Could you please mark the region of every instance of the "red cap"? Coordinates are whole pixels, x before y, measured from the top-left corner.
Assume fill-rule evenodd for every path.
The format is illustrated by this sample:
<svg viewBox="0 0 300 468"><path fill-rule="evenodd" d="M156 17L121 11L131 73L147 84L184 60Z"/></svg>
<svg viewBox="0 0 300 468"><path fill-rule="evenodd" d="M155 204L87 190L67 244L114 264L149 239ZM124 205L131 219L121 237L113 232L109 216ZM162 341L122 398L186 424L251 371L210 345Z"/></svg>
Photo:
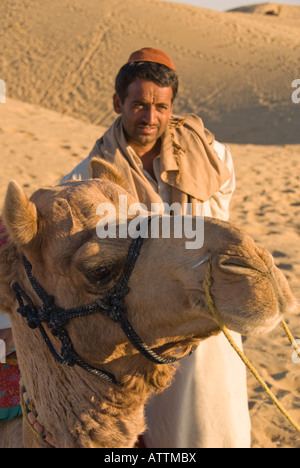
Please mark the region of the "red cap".
<svg viewBox="0 0 300 468"><path fill-rule="evenodd" d="M129 58L127 63L138 62L142 61L159 63L175 71L175 67L172 61L166 53L158 49L150 48L143 48L139 50L132 53Z"/></svg>

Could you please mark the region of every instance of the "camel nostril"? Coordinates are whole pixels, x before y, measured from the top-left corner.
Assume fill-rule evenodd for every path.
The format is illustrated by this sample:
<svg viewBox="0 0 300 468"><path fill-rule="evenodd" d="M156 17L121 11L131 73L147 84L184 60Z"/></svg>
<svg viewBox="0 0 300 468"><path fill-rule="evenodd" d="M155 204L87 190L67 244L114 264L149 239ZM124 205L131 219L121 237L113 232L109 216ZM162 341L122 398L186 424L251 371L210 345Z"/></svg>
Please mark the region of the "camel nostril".
<svg viewBox="0 0 300 468"><path fill-rule="evenodd" d="M266 273L267 271L266 265L258 259L254 258L246 258L239 256L221 256L219 263L219 268L226 273L239 274L243 275L257 273L257 272L262 273Z"/></svg>
<svg viewBox="0 0 300 468"><path fill-rule="evenodd" d="M230 267L237 267L237 266L241 268L251 268L250 265L246 265L232 262L225 262L221 264L223 265L221 266Z"/></svg>
<svg viewBox="0 0 300 468"><path fill-rule="evenodd" d="M249 274L249 271L253 271L253 270L250 266L240 265L227 262L229 263L224 263L220 265L220 269L225 272L235 274Z"/></svg>

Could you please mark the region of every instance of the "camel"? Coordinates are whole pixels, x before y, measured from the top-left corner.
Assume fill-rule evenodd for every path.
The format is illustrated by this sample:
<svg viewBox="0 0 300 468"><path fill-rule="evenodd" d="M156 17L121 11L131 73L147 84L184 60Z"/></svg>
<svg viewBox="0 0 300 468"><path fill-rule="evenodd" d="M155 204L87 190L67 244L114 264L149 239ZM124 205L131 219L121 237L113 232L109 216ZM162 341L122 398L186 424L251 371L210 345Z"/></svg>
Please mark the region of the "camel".
<svg viewBox="0 0 300 468"><path fill-rule="evenodd" d="M203 286L208 258L210 258L213 282L211 293L221 318L228 328L241 334L267 333L277 325L283 314L295 307L295 301L285 277L276 267L270 254L255 243L250 236L233 224L211 218L204 219L204 246L197 250L185 249L185 238L148 238L144 240L131 272L124 301L126 306L126 317L136 332L156 355L168 361L159 364L148 359L131 344L119 323L99 312L70 319L64 326L78 356L88 365L114 376L116 382L108 382L78 365L70 366L60 363L54 358L37 328L32 329L17 311L18 304L11 285L18 283L37 309L41 308L41 300L35 292L24 267L24 255L32 268L31 273L46 293L52 295L61 312L101 300L118 281L124 269L132 240L128 238L101 239L96 235L97 206L102 203L110 203L117 207L119 194L128 195L128 203L135 202L126 190L126 185L112 168L96 159L91 161L95 179L69 182L60 186L40 189L28 199L17 183L13 182L8 186L3 215L11 241L0 250L0 308L10 314L23 384L44 426L48 438L42 439L22 418L2 425L0 429L0 447L57 448L133 448L138 436L145 431L144 406L151 394L162 391L170 384L178 365L172 358L181 359L203 340L221 332L207 306ZM59 352L60 346L59 339L45 326L45 332L54 349Z"/></svg>

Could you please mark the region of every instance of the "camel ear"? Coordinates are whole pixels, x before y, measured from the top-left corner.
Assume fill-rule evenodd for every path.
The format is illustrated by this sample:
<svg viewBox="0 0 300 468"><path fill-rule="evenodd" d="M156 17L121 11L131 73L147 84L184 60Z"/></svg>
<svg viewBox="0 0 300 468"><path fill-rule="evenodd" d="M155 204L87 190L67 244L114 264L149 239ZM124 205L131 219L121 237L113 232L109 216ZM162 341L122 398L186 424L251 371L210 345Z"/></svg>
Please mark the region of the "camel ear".
<svg viewBox="0 0 300 468"><path fill-rule="evenodd" d="M122 177L111 164L104 160L97 158L93 158L90 160L90 164L92 171L92 178L97 178L110 180L112 182L120 186L126 190L128 190L128 186L127 186L125 181Z"/></svg>
<svg viewBox="0 0 300 468"><path fill-rule="evenodd" d="M36 207L34 203L30 202L21 187L14 181L9 184L5 200L3 214L4 221L12 239L18 246L24 246L30 243L36 236L38 228L38 220Z"/></svg>
<svg viewBox="0 0 300 468"><path fill-rule="evenodd" d="M1 277L0 286L0 322L1 320L1 312L12 313L14 309L16 300L11 286L15 278L14 276L15 272L14 263L18 257L16 253L16 249L12 244L5 246L1 246L0 251L0 279Z"/></svg>

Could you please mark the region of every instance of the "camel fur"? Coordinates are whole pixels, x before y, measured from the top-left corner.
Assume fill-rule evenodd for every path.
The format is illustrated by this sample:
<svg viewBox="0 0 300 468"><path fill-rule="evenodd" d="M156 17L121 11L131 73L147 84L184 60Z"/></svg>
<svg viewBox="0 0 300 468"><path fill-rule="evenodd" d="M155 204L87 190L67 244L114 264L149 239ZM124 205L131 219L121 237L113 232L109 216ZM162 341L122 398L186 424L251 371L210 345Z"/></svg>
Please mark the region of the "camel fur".
<svg viewBox="0 0 300 468"><path fill-rule="evenodd" d="M40 189L28 200L20 187L14 182L9 185L3 214L11 240L0 252L0 308L10 314L22 379L54 447L66 448L117 447L133 447L139 435L145 430L144 405L151 394L163 391L170 383L176 370L176 364L158 365L147 360L129 343L120 326L99 313L71 320L66 326L76 351L85 361L96 367L112 372L123 386L108 384L78 367L70 367L59 364L52 358L38 331L29 329L25 321L16 311L17 305L11 286L17 281L38 307L40 302L31 287L21 262L23 252L32 265L34 275L48 293L54 296L56 304L65 309L93 303L115 284L124 266L131 239L99 239L96 234L97 206L101 203L112 203L117 207L119 194L127 194L129 203L135 202L122 186L117 174L104 164L105 177L83 181L73 181L57 187ZM200 250L185 250L185 239L165 238L145 240L129 282L130 292L125 298L128 318L139 335L157 354L170 357L186 356L193 346L219 332L219 327L212 317L206 304L203 286L206 264L191 268L209 253L211 257L213 284L211 292L220 315L228 328L242 334L265 333L277 325L282 315L295 306L294 298L283 275L275 266L272 256L237 227L229 223L206 217L204 245ZM0 426L0 447L49 447L24 423L20 420ZM101 161L93 161L95 175L101 176ZM48 332L52 343L58 348L55 337Z"/></svg>

